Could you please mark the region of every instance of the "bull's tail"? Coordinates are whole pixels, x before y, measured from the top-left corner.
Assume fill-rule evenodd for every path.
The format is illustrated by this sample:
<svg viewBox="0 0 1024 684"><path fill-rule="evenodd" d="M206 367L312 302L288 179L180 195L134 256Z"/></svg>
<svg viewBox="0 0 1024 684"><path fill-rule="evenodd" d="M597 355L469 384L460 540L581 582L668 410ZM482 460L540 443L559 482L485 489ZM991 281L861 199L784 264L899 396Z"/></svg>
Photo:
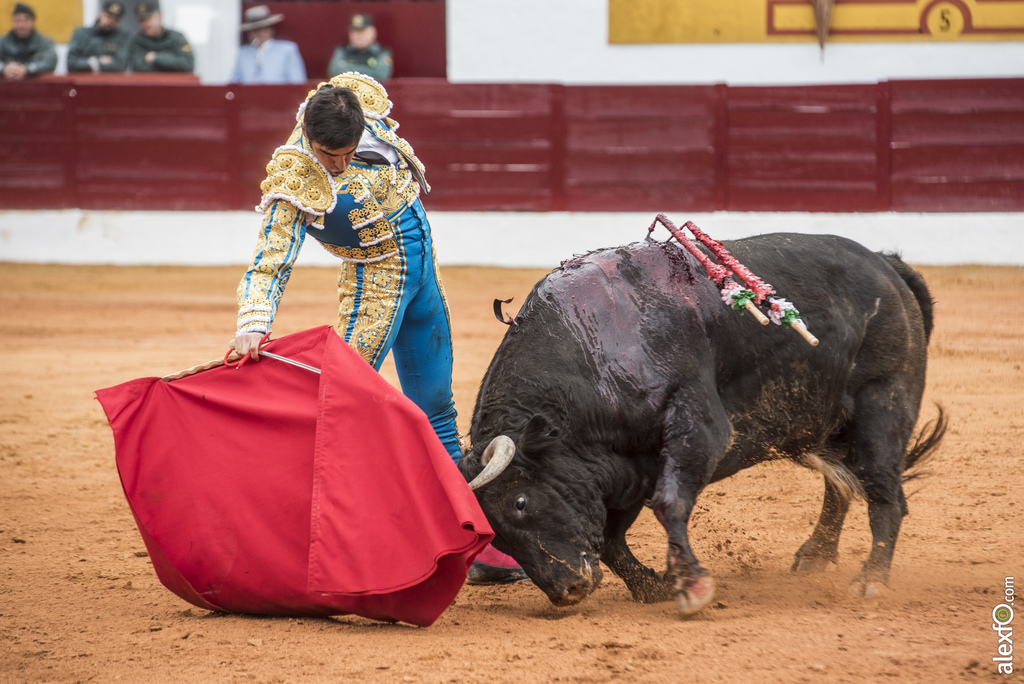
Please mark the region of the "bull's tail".
<svg viewBox="0 0 1024 684"><path fill-rule="evenodd" d="M841 461L812 452L808 452L801 455L800 460L801 464L821 473L843 499L850 500L855 498L864 499L865 495L862 485L857 478Z"/></svg>
<svg viewBox="0 0 1024 684"><path fill-rule="evenodd" d="M925 424L914 439L913 445L908 449L904 459L904 473L903 478L904 482L920 477L925 474L919 468L933 456L945 435L948 425L948 419L944 410L940 404L936 404L938 415L936 419Z"/></svg>
<svg viewBox="0 0 1024 684"><path fill-rule="evenodd" d="M934 454L941 442L948 427L948 419L942 405L936 404L938 415L936 419L925 424L914 438L904 457L902 481L906 482L927 475L921 468ZM831 483L841 497L847 500L858 499L866 499L862 484L843 462L829 454L823 455L812 452L801 454L799 461L803 465L819 472Z"/></svg>
<svg viewBox="0 0 1024 684"><path fill-rule="evenodd" d="M899 254L891 253L881 253L883 257L905 282L915 296L922 314L926 343L929 339L933 328L933 312L934 302L923 276L902 260Z"/></svg>

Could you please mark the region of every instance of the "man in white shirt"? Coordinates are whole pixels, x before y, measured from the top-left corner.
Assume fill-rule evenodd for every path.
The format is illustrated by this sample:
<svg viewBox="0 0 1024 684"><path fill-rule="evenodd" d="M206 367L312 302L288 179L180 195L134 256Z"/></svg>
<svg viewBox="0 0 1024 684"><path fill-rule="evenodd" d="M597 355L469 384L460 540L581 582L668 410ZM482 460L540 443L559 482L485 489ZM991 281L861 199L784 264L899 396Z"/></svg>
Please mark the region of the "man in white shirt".
<svg viewBox="0 0 1024 684"><path fill-rule="evenodd" d="M274 38L275 26L284 19L284 14L271 14L269 7L261 4L245 10L241 30L245 32L248 43L240 47L235 67L229 82L244 84L274 84L303 83L307 80L304 62L298 47L295 43Z"/></svg>

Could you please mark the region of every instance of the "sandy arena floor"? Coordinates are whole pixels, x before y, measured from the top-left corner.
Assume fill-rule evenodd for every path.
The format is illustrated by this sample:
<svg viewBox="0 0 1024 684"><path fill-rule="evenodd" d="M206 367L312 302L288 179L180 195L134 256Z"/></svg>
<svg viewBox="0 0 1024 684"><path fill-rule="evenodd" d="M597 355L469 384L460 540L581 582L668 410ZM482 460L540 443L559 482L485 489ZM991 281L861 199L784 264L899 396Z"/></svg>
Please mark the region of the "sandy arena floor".
<svg viewBox="0 0 1024 684"><path fill-rule="evenodd" d="M92 391L138 377L163 375L222 355L234 328L234 290L242 269L61 267L0 263L0 640L0 682L84 681L169 682L607 682L877 682L1024 681L1024 603L1014 624L1015 672L1008 677L995 674L997 637L990 624L1008 575L1020 586L1024 572L1024 472L1020 462L1024 427L1024 325L1017 296L1024 291L1024 268L921 268L938 303L923 421L935 417L932 401L944 404L953 422L932 466L933 477L909 485L910 509L896 554L891 592L873 601L846 596L846 585L868 552L869 536L864 503L856 504L847 522L838 569L819 575L793 575L789 563L817 519L822 491L820 475L786 464L758 467L708 488L691 527L695 549L719 582L714 606L693 619L680 620L672 604L638 605L610 572L600 590L577 607L557 609L532 585L464 588L451 608L430 629L375 623L359 618L299 619L228 616L193 608L159 585L125 502L114 465L112 435ZM456 373L454 387L461 429L467 430L476 387L505 328L492 318L492 298L514 296L513 313L543 271L449 267L443 274L454 318ZM276 328L278 336L335 320L334 269L305 268L294 273ZM631 542L640 560L664 568L665 535L647 511L631 531Z"/></svg>

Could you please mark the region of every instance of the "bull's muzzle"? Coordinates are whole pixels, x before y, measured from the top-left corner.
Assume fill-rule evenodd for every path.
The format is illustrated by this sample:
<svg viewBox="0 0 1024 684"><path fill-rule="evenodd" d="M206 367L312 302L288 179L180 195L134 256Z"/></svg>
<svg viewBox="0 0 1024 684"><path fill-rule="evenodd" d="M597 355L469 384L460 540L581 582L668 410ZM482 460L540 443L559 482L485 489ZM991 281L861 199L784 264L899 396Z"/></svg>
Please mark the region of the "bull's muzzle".
<svg viewBox="0 0 1024 684"><path fill-rule="evenodd" d="M560 606L567 606L574 605L580 602L596 589L600 583L602 575L596 559L591 564L591 560L586 552L582 552L578 579L563 589L560 595L550 597L553 603Z"/></svg>

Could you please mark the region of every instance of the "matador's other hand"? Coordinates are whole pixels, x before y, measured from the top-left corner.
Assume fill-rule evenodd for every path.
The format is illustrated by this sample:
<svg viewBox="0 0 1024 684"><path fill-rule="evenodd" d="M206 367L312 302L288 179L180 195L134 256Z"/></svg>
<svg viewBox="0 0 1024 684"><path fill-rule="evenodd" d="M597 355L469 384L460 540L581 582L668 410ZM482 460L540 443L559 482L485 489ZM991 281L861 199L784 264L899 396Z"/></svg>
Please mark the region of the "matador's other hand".
<svg viewBox="0 0 1024 684"><path fill-rule="evenodd" d="M255 361L259 360L258 354L261 341L266 337L263 333L236 333L235 338L230 342L229 346L237 353L241 356L249 355Z"/></svg>

